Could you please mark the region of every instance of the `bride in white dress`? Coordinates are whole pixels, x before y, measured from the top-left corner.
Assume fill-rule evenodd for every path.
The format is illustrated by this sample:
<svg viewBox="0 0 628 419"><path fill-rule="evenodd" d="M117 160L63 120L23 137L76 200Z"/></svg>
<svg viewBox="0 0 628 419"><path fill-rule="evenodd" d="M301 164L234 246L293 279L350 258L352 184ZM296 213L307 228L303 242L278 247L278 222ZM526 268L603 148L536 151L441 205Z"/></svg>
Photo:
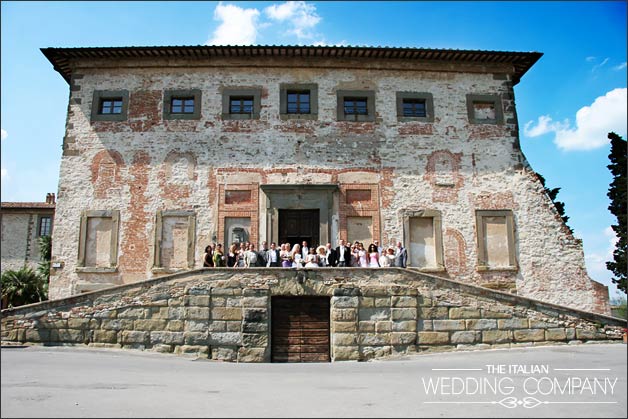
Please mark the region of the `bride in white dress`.
<svg viewBox="0 0 628 419"><path fill-rule="evenodd" d="M299 244L298 243L293 246L292 251L292 267L303 267L303 261L301 253L301 248Z"/></svg>
<svg viewBox="0 0 628 419"><path fill-rule="evenodd" d="M305 266L306 268L319 267L318 263L318 259L316 254L316 250L312 247L313 248L310 248L309 252L306 256L305 262L306 262Z"/></svg>

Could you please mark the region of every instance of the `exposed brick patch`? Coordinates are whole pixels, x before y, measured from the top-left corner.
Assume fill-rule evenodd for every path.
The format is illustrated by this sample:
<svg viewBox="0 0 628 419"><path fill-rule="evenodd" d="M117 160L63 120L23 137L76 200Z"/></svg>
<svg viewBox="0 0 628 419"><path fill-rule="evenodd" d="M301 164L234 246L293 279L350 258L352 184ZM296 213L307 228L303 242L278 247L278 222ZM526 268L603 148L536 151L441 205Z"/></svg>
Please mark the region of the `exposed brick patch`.
<svg viewBox="0 0 628 419"><path fill-rule="evenodd" d="M464 183L464 179L460 172L460 164L462 153L453 153L448 150L439 150L433 152L429 155L425 170L424 179L432 185L432 198L434 202L441 202L456 203L458 199L458 194Z"/></svg>
<svg viewBox="0 0 628 419"><path fill-rule="evenodd" d="M346 204L368 203L372 202L371 201L371 189L350 189L346 191Z"/></svg>
<svg viewBox="0 0 628 419"><path fill-rule="evenodd" d="M454 277L458 277L467 273L466 244L463 235L457 230L452 228L448 228L445 230L444 241L444 261L447 272Z"/></svg>
<svg viewBox="0 0 628 419"><path fill-rule="evenodd" d="M121 171L125 166L124 160L119 152L115 150L102 150L95 155L90 166L91 175L91 179L94 189L94 196L97 198L106 198L112 189L118 189L122 187L122 182Z"/></svg>
<svg viewBox="0 0 628 419"><path fill-rule="evenodd" d="M254 183L252 184L240 184L218 185L218 223L217 232L218 241L222 242L225 236L225 218L240 217L250 219L250 229L249 241L253 243L258 243L259 239L258 224L259 226L259 184ZM231 201L226 199L229 191L229 194L239 194L243 195L247 194L251 197L247 202Z"/></svg>
<svg viewBox="0 0 628 419"><path fill-rule="evenodd" d="M275 129L282 132L291 133L314 135L316 131L316 122L312 121L304 120L287 120L276 126Z"/></svg>
<svg viewBox="0 0 628 419"><path fill-rule="evenodd" d="M348 237L348 226L347 217L370 217L372 220L372 226L373 240L381 240L380 233L380 215L378 202L379 190L379 185L375 184L342 184L338 186L340 190L339 203L339 233L341 238L352 239ZM352 194L364 197L368 196L371 198L367 201L352 201L347 198Z"/></svg>
<svg viewBox="0 0 628 419"><path fill-rule="evenodd" d="M164 128L169 132L195 132L199 130L200 122L196 120L170 120L164 119L163 124Z"/></svg>
<svg viewBox="0 0 628 419"><path fill-rule="evenodd" d="M269 128L269 124L265 121L257 120L222 120L222 132L250 133L260 132Z"/></svg>
<svg viewBox="0 0 628 419"><path fill-rule="evenodd" d="M146 225L152 215L145 210L149 200L147 192L151 161L150 157L145 151L139 151L135 153L131 167L129 169L129 181L131 198L127 210L131 217L122 226L124 233L121 245L120 266L120 271L140 274L146 271L147 259L137 255L150 255L149 245L150 241L146 229Z"/></svg>
<svg viewBox="0 0 628 419"><path fill-rule="evenodd" d="M361 134L369 134L374 133L378 126L378 124L374 122L360 122L342 121L338 121L333 124L340 131L342 135Z"/></svg>
<svg viewBox="0 0 628 419"><path fill-rule="evenodd" d="M113 133L130 132L131 129L127 121L94 121L90 124L92 124L92 129L96 132L109 132Z"/></svg>
<svg viewBox="0 0 628 419"><path fill-rule="evenodd" d="M129 101L129 125L134 132L144 132L149 131L161 123L161 110L162 90L144 90L132 92Z"/></svg>
<svg viewBox="0 0 628 419"><path fill-rule="evenodd" d="M398 131L399 135L433 135L433 124L429 123L409 122L403 124L399 126Z"/></svg>
<svg viewBox="0 0 628 419"><path fill-rule="evenodd" d="M252 195L250 190L225 190L225 204L228 205L238 204L251 203L252 199Z"/></svg>
<svg viewBox="0 0 628 419"><path fill-rule="evenodd" d="M469 133L469 140L478 139L488 139L504 137L509 135L509 127L506 125L477 124L476 124L468 124L466 127Z"/></svg>
<svg viewBox="0 0 628 419"><path fill-rule="evenodd" d="M508 191L504 192L481 192L478 194L470 194L471 203L473 208L479 210L489 210L518 209L518 206L515 202L512 192Z"/></svg>

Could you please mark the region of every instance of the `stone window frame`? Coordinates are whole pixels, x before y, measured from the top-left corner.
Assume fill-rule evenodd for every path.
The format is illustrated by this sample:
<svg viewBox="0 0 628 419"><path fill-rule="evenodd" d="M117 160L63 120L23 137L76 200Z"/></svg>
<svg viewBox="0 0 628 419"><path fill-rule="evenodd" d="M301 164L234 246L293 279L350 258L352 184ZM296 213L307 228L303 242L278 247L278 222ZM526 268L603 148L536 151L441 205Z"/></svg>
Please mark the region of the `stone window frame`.
<svg viewBox="0 0 628 419"><path fill-rule="evenodd" d="M504 121L502 103L500 95L496 94L467 94L466 99L468 119L471 124L480 124L503 125ZM493 103L495 110L495 119L476 120L475 118L474 103L478 102Z"/></svg>
<svg viewBox="0 0 628 419"><path fill-rule="evenodd" d="M515 238L515 230L514 215L512 210L476 210L476 226L477 258L478 262L477 271L518 271L516 255ZM508 245L509 261L509 266L492 267L488 265L487 256L484 237L485 237L483 222L483 217L505 217L506 221L506 229Z"/></svg>
<svg viewBox="0 0 628 419"><path fill-rule="evenodd" d="M428 122L430 123L434 122L434 112L433 97L432 93L426 92L420 92L398 91L396 94L397 122ZM425 100L426 113L426 117L409 117L403 115L403 99L414 99Z"/></svg>
<svg viewBox="0 0 628 419"><path fill-rule="evenodd" d="M120 210L86 210L81 213L80 220L79 242L77 266L76 271L87 273L106 273L117 272L118 254L119 228ZM112 224L110 250L110 267L103 267L85 266L87 232L88 218L112 218Z"/></svg>
<svg viewBox="0 0 628 419"><path fill-rule="evenodd" d="M258 87L234 87L232 88L225 88L222 93L222 120L247 120L260 119L262 89ZM230 114L230 98L233 96L253 96L253 114Z"/></svg>
<svg viewBox="0 0 628 419"><path fill-rule="evenodd" d="M441 211L428 209L426 210L408 210L404 212L403 219L403 232L404 240L403 242L407 252L408 261L411 261L410 236L410 218L432 218L434 234L435 255L436 263L436 267L412 267L424 272L442 272L446 270L444 262L444 252L442 230L442 218Z"/></svg>
<svg viewBox="0 0 628 419"><path fill-rule="evenodd" d="M360 122L371 122L375 121L375 90L337 90L337 121ZM344 112L344 101L346 97L366 98L367 102L367 115L352 115L355 118L347 117Z"/></svg>
<svg viewBox="0 0 628 419"><path fill-rule="evenodd" d="M291 120L295 119L300 120L318 120L318 84L314 83L300 83L296 84L292 83L280 83L280 120ZM287 94L289 90L299 90L304 91L308 90L310 95L310 113L306 114L292 114L287 112Z"/></svg>
<svg viewBox="0 0 628 419"><path fill-rule="evenodd" d="M126 121L128 112L129 94L128 90L94 90L93 95L91 114L91 121ZM100 105L102 100L117 98L122 97L122 110L120 114L100 114L99 111Z"/></svg>
<svg viewBox="0 0 628 419"><path fill-rule="evenodd" d="M196 230L196 214L194 211L180 210L161 210L156 212L155 230L154 253L152 272L155 273L166 273L180 270L180 268L166 268L161 265L161 243L163 236L163 217L188 217L188 233L187 254L188 268L193 270L195 263L195 252Z"/></svg>
<svg viewBox="0 0 628 419"><path fill-rule="evenodd" d="M200 119L201 113L201 109L202 91L199 89L170 89L164 90L163 101L163 120L196 120ZM193 98L194 102L194 112L190 113L172 113L171 108L172 98Z"/></svg>

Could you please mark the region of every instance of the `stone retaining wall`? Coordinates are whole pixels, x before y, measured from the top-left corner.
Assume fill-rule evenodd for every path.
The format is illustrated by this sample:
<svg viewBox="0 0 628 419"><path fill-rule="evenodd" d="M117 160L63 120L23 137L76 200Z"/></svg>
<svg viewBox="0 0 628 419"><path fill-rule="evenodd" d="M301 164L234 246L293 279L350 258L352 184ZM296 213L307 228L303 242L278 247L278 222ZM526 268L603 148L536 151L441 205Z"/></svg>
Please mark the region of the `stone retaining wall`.
<svg viewBox="0 0 628 419"><path fill-rule="evenodd" d="M198 270L116 287L62 299L2 311L2 341L51 345L83 345L147 350L197 355L217 360L248 362L266 362L270 360L272 296L329 296L331 300L330 327L332 360L364 360L391 355L419 352L577 343L593 341L621 341L625 320L572 309L403 269L364 269L360 268L316 269L253 268L245 270L224 268Z"/></svg>

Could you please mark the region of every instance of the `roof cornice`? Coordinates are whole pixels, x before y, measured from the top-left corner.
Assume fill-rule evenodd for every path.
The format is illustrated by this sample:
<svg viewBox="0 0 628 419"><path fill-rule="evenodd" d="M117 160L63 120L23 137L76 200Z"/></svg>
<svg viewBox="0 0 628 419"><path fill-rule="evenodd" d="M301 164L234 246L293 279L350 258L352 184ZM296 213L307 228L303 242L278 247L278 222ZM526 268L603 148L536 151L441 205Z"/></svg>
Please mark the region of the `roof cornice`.
<svg viewBox="0 0 628 419"><path fill-rule="evenodd" d="M265 57L328 58L353 59L416 60L446 63L508 64L514 66L513 83L517 84L521 78L543 54L538 52L518 52L475 50L410 48L335 46L279 46L275 45L265 46L214 46L201 45L197 46L149 46L115 47L44 48L40 50L69 84L72 74L72 60L114 59L157 58L177 58L192 59L246 57L258 58Z"/></svg>

